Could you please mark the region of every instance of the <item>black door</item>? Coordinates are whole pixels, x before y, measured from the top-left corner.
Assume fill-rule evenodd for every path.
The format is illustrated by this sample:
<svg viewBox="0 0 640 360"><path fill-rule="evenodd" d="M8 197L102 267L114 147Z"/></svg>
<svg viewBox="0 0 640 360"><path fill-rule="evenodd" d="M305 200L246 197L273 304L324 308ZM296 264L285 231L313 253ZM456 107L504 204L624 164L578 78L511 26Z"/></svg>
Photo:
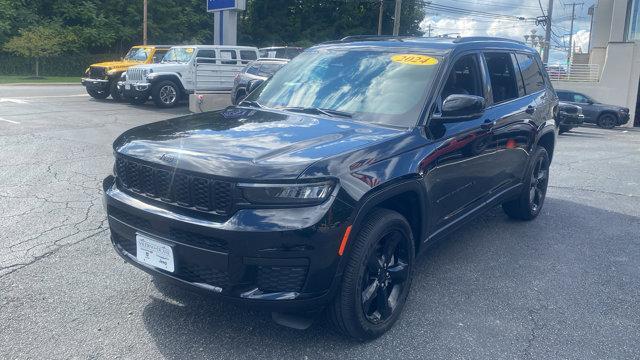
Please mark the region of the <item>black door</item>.
<svg viewBox="0 0 640 360"><path fill-rule="evenodd" d="M436 150L423 160L426 168L425 181L430 198L436 229L442 229L481 203L485 195L491 186L491 168L495 161L496 146L491 141L492 128L491 115L485 114L473 119L450 119L445 122L432 118L427 127L431 137L441 141ZM449 69L447 80L440 93L434 113L437 117L442 101L451 94L485 95L481 64L479 55L474 53L459 57Z"/></svg>

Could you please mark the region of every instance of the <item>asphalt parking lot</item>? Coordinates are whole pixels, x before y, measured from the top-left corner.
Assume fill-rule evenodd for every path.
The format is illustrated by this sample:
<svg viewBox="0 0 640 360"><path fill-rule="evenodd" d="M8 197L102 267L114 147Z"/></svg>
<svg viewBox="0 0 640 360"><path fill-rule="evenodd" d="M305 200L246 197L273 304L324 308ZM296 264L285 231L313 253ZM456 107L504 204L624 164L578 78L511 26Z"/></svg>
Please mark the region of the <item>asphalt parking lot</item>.
<svg viewBox="0 0 640 360"><path fill-rule="evenodd" d="M133 126L189 113L186 106L161 111L150 105L139 107L90 99L79 86L0 86L0 325L0 359L116 358L129 359L147 358L190 359L285 358L300 359L333 358L366 359L416 358L495 359L537 359L638 358L640 347L640 130L580 128L559 137L551 173L551 182L543 213L536 221L525 223L508 220L499 208L489 212L432 249L418 264L407 308L392 331L372 343L355 343L333 333L323 321L302 332L273 324L269 314L214 301L164 284L155 284L148 275L123 262L111 248L101 200L100 183L113 167L111 141L121 132Z"/></svg>

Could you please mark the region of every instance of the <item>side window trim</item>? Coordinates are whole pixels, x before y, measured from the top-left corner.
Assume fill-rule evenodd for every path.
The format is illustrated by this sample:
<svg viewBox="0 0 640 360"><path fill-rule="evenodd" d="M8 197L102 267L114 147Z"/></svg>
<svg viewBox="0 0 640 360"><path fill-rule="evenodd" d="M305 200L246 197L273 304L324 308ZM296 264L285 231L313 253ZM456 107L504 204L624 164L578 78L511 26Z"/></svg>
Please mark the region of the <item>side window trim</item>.
<svg viewBox="0 0 640 360"><path fill-rule="evenodd" d="M539 72L543 79L543 85L541 89L534 91L529 93L526 88L526 86L524 86L525 94L528 95L534 94L545 90L550 87L550 83L545 71L542 71L543 67L538 61L537 56L534 56L530 53L525 52L521 51L515 51L514 54L518 55L531 56L533 62L537 67ZM516 57L516 62L518 65L518 67L521 71L519 60L518 62ZM521 74L523 81L523 85L524 83L524 76L525 75Z"/></svg>
<svg viewBox="0 0 640 360"><path fill-rule="evenodd" d="M522 70L518 61L517 60L516 54L517 53L513 52L511 54L511 58L513 65L516 77L518 92L518 98L520 98L526 96L527 94L522 73Z"/></svg>

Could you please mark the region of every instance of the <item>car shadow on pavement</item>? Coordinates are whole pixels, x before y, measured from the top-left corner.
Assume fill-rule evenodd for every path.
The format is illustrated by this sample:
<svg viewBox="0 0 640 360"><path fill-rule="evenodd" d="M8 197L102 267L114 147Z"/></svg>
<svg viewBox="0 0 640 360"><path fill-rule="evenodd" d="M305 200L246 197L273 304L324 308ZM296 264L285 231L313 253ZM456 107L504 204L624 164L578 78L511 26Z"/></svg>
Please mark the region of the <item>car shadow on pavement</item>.
<svg viewBox="0 0 640 360"><path fill-rule="evenodd" d="M417 262L411 293L403 315L389 333L370 343L355 342L335 333L324 320L318 321L304 332L274 324L269 313L218 301L163 282L155 284L159 292L152 294L142 314L146 329L163 356L169 359L200 358L363 358L391 358L406 354L408 358L424 358L426 353L435 358L447 358L452 354L472 358L570 357L585 358L611 355L626 346L627 351L638 351L635 324L640 323L640 305L630 297L640 286L637 265L640 261L640 218L634 217L555 198L548 198L542 214L533 222L521 222L508 219L499 208L493 209L432 247ZM621 299L627 299L624 308L620 306Z"/></svg>
<svg viewBox="0 0 640 360"><path fill-rule="evenodd" d="M603 138L606 136L603 134L582 132L574 130L571 130L571 131L563 133L559 135L560 138L565 137L586 138L592 138L596 139Z"/></svg>

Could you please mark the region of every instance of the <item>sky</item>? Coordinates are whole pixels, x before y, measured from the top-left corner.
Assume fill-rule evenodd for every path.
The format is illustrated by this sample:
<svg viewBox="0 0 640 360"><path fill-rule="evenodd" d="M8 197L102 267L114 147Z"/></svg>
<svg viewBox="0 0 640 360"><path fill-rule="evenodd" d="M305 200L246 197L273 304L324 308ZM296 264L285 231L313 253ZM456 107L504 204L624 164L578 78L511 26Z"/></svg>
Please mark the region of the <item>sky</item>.
<svg viewBox="0 0 640 360"><path fill-rule="evenodd" d="M427 14L421 25L421 29L427 33L430 25L432 29L432 36L446 34L466 36L498 36L524 41L524 35L531 34L532 29L536 31L535 35L546 35L543 26L536 26L533 20L528 21L505 19L497 19L490 16L481 17L427 7ZM576 47L580 47L584 53L588 51L590 17L587 12L589 7L598 0L554 0L552 27L554 31L549 63L566 63L567 52L562 47L568 48L571 19L571 3L585 3L575 7L576 17L574 24L574 42ZM548 0L514 0L432 0L432 4L502 15L509 15L527 18L534 18L542 16L541 4L546 15Z"/></svg>

